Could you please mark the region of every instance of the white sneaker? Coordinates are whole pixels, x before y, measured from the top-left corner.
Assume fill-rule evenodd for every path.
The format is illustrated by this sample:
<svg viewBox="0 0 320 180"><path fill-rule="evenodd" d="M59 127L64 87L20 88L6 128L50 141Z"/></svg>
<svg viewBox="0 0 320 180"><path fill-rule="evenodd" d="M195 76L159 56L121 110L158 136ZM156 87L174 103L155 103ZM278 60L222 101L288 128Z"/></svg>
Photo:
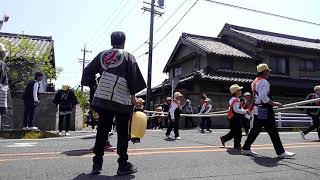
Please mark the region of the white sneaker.
<svg viewBox="0 0 320 180"><path fill-rule="evenodd" d="M296 153L286 151L285 152L279 155L278 154L278 158L290 158L296 155L294 154Z"/></svg>
<svg viewBox="0 0 320 180"><path fill-rule="evenodd" d="M22 130L28 130L30 128L27 127L23 127Z"/></svg>
<svg viewBox="0 0 320 180"><path fill-rule="evenodd" d="M166 135L166 136L168 139L172 139L172 137L170 135Z"/></svg>
<svg viewBox="0 0 320 180"><path fill-rule="evenodd" d="M177 140L182 140L182 138L178 136L179 137L174 138Z"/></svg>
<svg viewBox="0 0 320 180"><path fill-rule="evenodd" d="M66 132L65 135L66 136L70 136L70 133Z"/></svg>
<svg viewBox="0 0 320 180"><path fill-rule="evenodd" d="M30 127L27 129L32 130L38 130L38 127L32 126L34 127Z"/></svg>
<svg viewBox="0 0 320 180"><path fill-rule="evenodd" d="M58 135L61 136L64 134L61 132L59 132Z"/></svg>
<svg viewBox="0 0 320 180"><path fill-rule="evenodd" d="M251 150L242 150L242 152L243 154L255 157L259 156L257 155L259 154Z"/></svg>
<svg viewBox="0 0 320 180"><path fill-rule="evenodd" d="M305 135L302 130L300 133L300 134L303 140L306 140Z"/></svg>

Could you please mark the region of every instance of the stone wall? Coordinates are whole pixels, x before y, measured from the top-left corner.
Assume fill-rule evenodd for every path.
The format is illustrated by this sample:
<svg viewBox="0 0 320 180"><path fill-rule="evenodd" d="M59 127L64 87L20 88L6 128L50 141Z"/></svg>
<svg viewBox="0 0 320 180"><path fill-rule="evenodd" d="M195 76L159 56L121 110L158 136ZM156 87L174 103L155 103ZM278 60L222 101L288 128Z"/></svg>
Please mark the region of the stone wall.
<svg viewBox="0 0 320 180"><path fill-rule="evenodd" d="M33 124L38 127L39 127L40 130L57 130L58 128L58 108L52 102L54 98L55 94L56 93L41 93L39 96L40 104L36 107ZM24 104L22 98L22 93L20 92L13 92L15 93L10 93L12 94L13 112L13 116L14 128L15 128L19 129L23 127L23 122ZM82 116L82 112L80 106L78 106L73 110L73 114L71 117L70 130L81 130L83 121Z"/></svg>

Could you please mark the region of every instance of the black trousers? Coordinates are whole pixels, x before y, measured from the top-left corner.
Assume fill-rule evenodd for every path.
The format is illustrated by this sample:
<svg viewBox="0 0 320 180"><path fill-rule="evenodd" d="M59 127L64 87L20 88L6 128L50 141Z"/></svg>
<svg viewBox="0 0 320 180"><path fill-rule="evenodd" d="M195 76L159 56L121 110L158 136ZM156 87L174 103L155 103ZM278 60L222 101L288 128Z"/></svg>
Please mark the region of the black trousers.
<svg viewBox="0 0 320 180"><path fill-rule="evenodd" d="M59 132L62 132L62 128L64 117L66 118L66 122L65 131L68 132L69 130L70 124L71 114L66 114L64 115L59 115Z"/></svg>
<svg viewBox="0 0 320 180"><path fill-rule="evenodd" d="M230 128L230 132L225 135L221 137L224 142L226 142L232 139L234 139L234 148L241 148L241 140L242 136L241 123L242 118L240 117L235 117L229 120Z"/></svg>
<svg viewBox="0 0 320 180"><path fill-rule="evenodd" d="M96 167L101 168L103 163L104 148L106 144L106 141L108 137L108 132L111 130L114 116L116 118L117 136L118 140L117 141L117 154L119 155L118 162L119 166L122 166L126 164L128 159L128 155L127 153L129 136L128 131L128 125L130 117L130 113L119 113L112 111L97 111L99 115L99 120L96 138L95 146L93 151L95 155L93 158L93 162L95 166Z"/></svg>
<svg viewBox="0 0 320 180"><path fill-rule="evenodd" d="M206 124L207 130L210 130L211 126L211 122L210 117L202 117L201 129L204 130L205 128L205 122Z"/></svg>
<svg viewBox="0 0 320 180"><path fill-rule="evenodd" d="M242 126L244 127L246 135L247 133L248 135L250 128L250 120L244 117L242 119Z"/></svg>
<svg viewBox="0 0 320 180"><path fill-rule="evenodd" d="M302 132L305 134L309 134L308 133L315 129L317 129L319 140L320 138L320 120L319 116L315 115L310 115L311 119L312 117L313 124L314 125L312 125Z"/></svg>
<svg viewBox="0 0 320 180"><path fill-rule="evenodd" d="M191 122L192 126L193 129L195 126L195 124L192 118L193 117L185 117L185 128L188 128L189 122Z"/></svg>
<svg viewBox="0 0 320 180"><path fill-rule="evenodd" d="M158 119L159 118L156 117L152 118L152 127L150 128L156 128L160 126L160 122L159 124Z"/></svg>
<svg viewBox="0 0 320 180"><path fill-rule="evenodd" d="M166 135L169 136L172 130L173 129L174 129L175 137L179 137L179 120L181 119L177 118L179 119L175 119L174 122L171 120L169 120L169 126L167 130Z"/></svg>
<svg viewBox="0 0 320 180"><path fill-rule="evenodd" d="M34 117L35 105L33 101L32 102L26 101L24 103L24 117L23 126L25 127L29 126L27 127L33 127L33 121Z"/></svg>
<svg viewBox="0 0 320 180"><path fill-rule="evenodd" d="M277 155L279 155L285 152L281 141L279 135L276 125L274 117L272 117L266 120L261 120L257 118L259 117L255 115L254 118L253 127L250 131L248 136L242 149L245 150L250 150L252 144L260 133L262 128L263 126L270 137Z"/></svg>
<svg viewBox="0 0 320 180"><path fill-rule="evenodd" d="M165 116L164 121L164 127L167 128L169 127L169 117L167 116Z"/></svg>

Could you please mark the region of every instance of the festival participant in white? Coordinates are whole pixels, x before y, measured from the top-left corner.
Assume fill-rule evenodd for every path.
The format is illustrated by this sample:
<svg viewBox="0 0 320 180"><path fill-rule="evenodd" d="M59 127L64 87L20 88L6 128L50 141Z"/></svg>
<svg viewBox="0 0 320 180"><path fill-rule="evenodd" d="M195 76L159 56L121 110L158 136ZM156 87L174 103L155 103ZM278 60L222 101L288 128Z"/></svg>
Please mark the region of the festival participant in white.
<svg viewBox="0 0 320 180"><path fill-rule="evenodd" d="M169 126L166 133L167 138L171 138L170 135L170 134L173 128L174 129L175 139L177 140L181 140L181 138L179 135L179 125L180 115L182 111L181 104L181 100L183 96L180 92L175 92L174 95L174 99L171 103L171 105L169 111Z"/></svg>
<svg viewBox="0 0 320 180"><path fill-rule="evenodd" d="M248 92L244 93L244 94L243 98L240 99L242 108L245 109L250 109L251 105L250 101L251 97L251 94ZM242 127L244 128L246 136L247 135L248 135L250 128L250 118L251 120L250 114L246 114L242 120Z"/></svg>
<svg viewBox="0 0 320 180"><path fill-rule="evenodd" d="M267 79L271 71L267 64L259 64L257 67L257 78L253 82L251 86L252 88L254 99L254 107L253 111L254 117L254 121L253 128L251 129L243 147L243 153L247 155L255 156L259 155L257 153L251 150L251 146L261 131L262 127L264 127L266 131L269 135L272 141L275 151L279 158L286 158L293 157L296 153L289 152L284 150L276 125L273 107L282 107L281 103L273 101L272 96L270 90L270 85Z"/></svg>
<svg viewBox="0 0 320 180"><path fill-rule="evenodd" d="M305 139L305 135L306 135L310 132L315 129L317 129L319 141L320 141L320 110L319 108L317 109L307 109L307 114L312 118L313 124L309 127L303 131L301 133L302 138ZM312 93L307 96L306 100L317 99L315 98L320 98L320 85L318 85L314 87L314 89L315 93ZM313 106L320 106L320 101L310 104Z"/></svg>
<svg viewBox="0 0 320 180"><path fill-rule="evenodd" d="M199 114L208 114L212 109L212 105L210 104L211 100L210 98L205 98L205 99ZM210 117L202 117L202 121L200 127L201 125L201 133L205 133L204 128L205 130L205 125L206 123L207 132L210 133L212 132L210 128L211 128L211 121Z"/></svg>
<svg viewBox="0 0 320 180"><path fill-rule="evenodd" d="M229 102L228 118L230 126L230 132L227 134L221 137L220 138L222 145L225 146L225 142L226 142L234 138L234 149L241 149L241 141L242 135L241 126L241 122L244 117L245 114L249 114L247 110L242 109L240 100L239 98L241 94L241 89L243 89L243 87L241 87L237 84L233 84L235 85L230 86L230 92L232 96L232 97Z"/></svg>
<svg viewBox="0 0 320 180"><path fill-rule="evenodd" d="M38 130L38 127L34 126L33 125L33 121L34 117L35 109L40 102L38 96L40 88L40 81L42 81L44 74L40 72L36 72L38 73L35 73L35 78L28 83L23 94L24 106L24 114L23 129L26 130Z"/></svg>
<svg viewBox="0 0 320 180"><path fill-rule="evenodd" d="M4 114L6 109L8 105L7 106L8 90L9 88L8 84L7 67L6 63L4 62L8 54L6 49L3 44L0 44L0 123L1 121L1 115ZM1 126L1 123L0 125ZM0 128L1 130L1 127Z"/></svg>

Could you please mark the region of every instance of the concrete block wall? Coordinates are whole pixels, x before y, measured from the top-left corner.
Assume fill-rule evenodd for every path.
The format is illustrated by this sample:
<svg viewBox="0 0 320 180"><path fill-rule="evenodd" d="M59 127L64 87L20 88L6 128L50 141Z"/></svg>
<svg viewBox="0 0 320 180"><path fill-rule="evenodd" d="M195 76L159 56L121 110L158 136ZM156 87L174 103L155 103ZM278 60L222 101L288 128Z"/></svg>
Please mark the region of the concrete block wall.
<svg viewBox="0 0 320 180"><path fill-rule="evenodd" d="M55 94L56 93L41 93L39 96L40 103L36 108L33 122L34 126L40 127L39 128L39 129L44 130L57 130L58 128L58 108L52 102L54 98ZM21 92L14 92L10 94L12 94L13 114L14 128L21 129L23 126L24 102L23 101ZM71 130L81 130L83 121L82 116L82 112L80 106L78 106L73 110L73 114L71 118L70 129Z"/></svg>

